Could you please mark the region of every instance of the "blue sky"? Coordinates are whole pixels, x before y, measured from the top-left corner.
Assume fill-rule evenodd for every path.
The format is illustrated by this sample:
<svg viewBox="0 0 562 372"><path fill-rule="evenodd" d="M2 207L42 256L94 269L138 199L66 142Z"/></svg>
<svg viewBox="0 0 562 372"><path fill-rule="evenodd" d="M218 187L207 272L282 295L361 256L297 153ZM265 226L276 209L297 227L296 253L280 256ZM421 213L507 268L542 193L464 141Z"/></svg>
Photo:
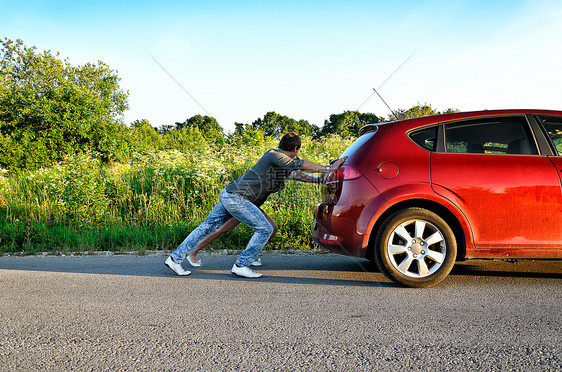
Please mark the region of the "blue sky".
<svg viewBox="0 0 562 372"><path fill-rule="evenodd" d="M271 111L320 125L332 114L357 109L408 57L412 56L379 91L392 108L408 108L419 103L427 103L437 110L456 108L464 111L501 108L539 108L562 109L562 2L550 0L516 0L354 1L142 1L8 1L0 0L0 37L23 40L27 45L57 52L75 65L102 60L119 73L122 89L130 91L129 108L124 117L127 124L137 119L148 119L154 127L182 121L194 115L210 113L229 132L235 122L250 123ZM377 96L372 96L359 110L387 117L389 111ZM154 57L203 107L194 102L150 56Z"/></svg>

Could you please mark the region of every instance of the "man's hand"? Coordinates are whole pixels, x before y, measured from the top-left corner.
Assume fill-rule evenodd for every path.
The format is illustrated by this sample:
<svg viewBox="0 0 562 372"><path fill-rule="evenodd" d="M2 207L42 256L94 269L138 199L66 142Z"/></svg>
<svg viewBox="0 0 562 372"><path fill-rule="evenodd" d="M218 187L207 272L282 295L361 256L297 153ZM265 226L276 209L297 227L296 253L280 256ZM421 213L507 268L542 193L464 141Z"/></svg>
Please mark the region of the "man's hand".
<svg viewBox="0 0 562 372"><path fill-rule="evenodd" d="M348 157L346 156L341 158L340 158L333 162L330 168L330 171L334 171L338 169L347 159Z"/></svg>

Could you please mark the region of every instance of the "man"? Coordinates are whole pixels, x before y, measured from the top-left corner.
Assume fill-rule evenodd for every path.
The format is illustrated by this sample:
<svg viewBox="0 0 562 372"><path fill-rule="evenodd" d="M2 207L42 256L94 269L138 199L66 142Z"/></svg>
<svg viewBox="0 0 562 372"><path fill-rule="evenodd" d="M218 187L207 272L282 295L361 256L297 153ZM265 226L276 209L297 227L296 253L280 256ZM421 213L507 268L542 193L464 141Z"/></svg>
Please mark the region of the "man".
<svg viewBox="0 0 562 372"><path fill-rule="evenodd" d="M266 216L259 208L265 201L269 195L282 189L285 181L293 171L309 171L315 173L324 173L333 171L343 164L345 158L339 159L333 163L331 167L320 165L297 157L301 144L301 139L296 133L292 132L283 136L279 144L279 148L267 151L253 167L245 174L229 184L221 191L218 202L205 221L194 230L187 237L165 262L168 267L178 275L188 275L192 272L183 269L181 265L187 254L192 253L201 241L215 232L227 223L233 217L250 227L254 232L245 250L241 252L231 270L233 274L248 278L260 278L262 274L253 271L250 267L273 233L274 228Z"/></svg>
<svg viewBox="0 0 562 372"><path fill-rule="evenodd" d="M197 254L208 245L221 236L234 229L240 222L236 218L232 217L223 225L214 232L204 238L186 257L189 264L194 267L199 267L203 266L203 263L197 259ZM321 183L321 176L305 173L298 171L293 171L286 180L292 180L311 183ZM272 226L273 230L270 239L277 233L278 227L274 220L264 211L261 209L261 205L256 204L256 205L264 215ZM258 258L252 262L251 266L262 266L261 259Z"/></svg>

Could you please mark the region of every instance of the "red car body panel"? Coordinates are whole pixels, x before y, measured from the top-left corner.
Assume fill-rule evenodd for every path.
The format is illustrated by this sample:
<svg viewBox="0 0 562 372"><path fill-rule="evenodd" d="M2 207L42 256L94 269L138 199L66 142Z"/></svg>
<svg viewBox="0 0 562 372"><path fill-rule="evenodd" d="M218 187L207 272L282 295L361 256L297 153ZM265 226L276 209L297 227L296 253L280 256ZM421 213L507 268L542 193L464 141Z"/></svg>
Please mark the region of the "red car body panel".
<svg viewBox="0 0 562 372"><path fill-rule="evenodd" d="M531 156L460 154L432 154L432 179L435 192L451 200L464 211L471 224L472 231L476 248L553 248L562 247L562 195L559 178L554 167L547 157L539 156Z"/></svg>
<svg viewBox="0 0 562 372"><path fill-rule="evenodd" d="M357 147L343 153L348 157L346 163L364 176L325 187L324 201L317 206L313 239L322 246L339 253L367 258L379 225L394 211L407 207L427 208L447 218L454 226L459 244L464 244L461 258L562 258L562 156L533 155L461 154L433 151L417 146L407 134L417 128L473 118L504 116L546 115L562 117L562 112L546 110L496 110L442 115L419 118L379 125L378 132L365 134Z"/></svg>

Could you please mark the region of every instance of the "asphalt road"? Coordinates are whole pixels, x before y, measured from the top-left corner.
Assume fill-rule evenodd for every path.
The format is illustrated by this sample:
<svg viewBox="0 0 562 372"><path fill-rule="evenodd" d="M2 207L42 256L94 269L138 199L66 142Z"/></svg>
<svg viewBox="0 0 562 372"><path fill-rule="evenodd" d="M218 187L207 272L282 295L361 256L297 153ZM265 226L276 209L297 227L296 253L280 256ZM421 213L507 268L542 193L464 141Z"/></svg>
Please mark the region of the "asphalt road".
<svg viewBox="0 0 562 372"><path fill-rule="evenodd" d="M264 253L261 279L251 280L235 277L229 273L235 256L201 254L204 265L187 277L178 277L163 265L165 256L0 257L0 371L100 371L111 370L190 371L229 370L268 371L356 371L379 370L450 371L475 370L562 371L562 262L517 262L475 261L457 264L451 275L437 287L428 289L411 289L394 286L366 260L325 254L299 255L278 255Z"/></svg>

